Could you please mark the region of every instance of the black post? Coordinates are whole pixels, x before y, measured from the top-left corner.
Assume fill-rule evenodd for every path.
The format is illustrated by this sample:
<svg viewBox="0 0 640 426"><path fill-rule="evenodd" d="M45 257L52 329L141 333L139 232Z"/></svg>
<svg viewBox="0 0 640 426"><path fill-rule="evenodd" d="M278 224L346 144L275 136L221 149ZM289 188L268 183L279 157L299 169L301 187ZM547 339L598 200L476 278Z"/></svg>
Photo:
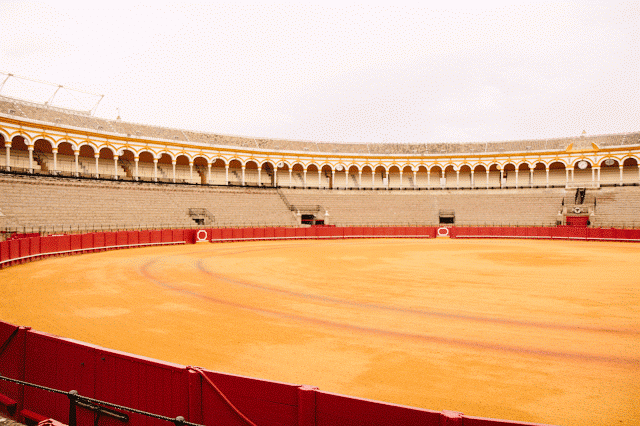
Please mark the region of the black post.
<svg viewBox="0 0 640 426"><path fill-rule="evenodd" d="M76 413L76 402L78 394L77 390L72 390L68 393L68 397L70 401L69 414L69 426L77 426Z"/></svg>

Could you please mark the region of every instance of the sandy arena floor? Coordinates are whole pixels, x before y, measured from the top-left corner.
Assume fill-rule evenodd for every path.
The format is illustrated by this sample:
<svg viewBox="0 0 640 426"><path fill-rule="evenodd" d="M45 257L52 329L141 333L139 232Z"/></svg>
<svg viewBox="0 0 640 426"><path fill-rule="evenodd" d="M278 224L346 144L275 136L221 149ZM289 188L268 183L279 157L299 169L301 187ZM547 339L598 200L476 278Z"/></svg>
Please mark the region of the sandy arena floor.
<svg viewBox="0 0 640 426"><path fill-rule="evenodd" d="M314 385L323 390L437 410L455 410L470 415L557 424L630 425L640 423L640 245L626 243L441 239L433 240L296 241L211 244L125 250L46 260L0 270L0 319L111 348L178 363L285 382Z"/></svg>

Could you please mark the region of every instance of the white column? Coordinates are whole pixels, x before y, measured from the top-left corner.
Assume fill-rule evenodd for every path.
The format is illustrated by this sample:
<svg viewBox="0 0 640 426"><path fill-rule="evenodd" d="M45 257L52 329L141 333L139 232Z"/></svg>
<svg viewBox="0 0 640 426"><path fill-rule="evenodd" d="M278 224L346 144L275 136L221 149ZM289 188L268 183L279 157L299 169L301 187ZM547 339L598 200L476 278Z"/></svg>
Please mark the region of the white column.
<svg viewBox="0 0 640 426"><path fill-rule="evenodd" d="M413 171L413 187L416 188L417 186L417 171Z"/></svg>
<svg viewBox="0 0 640 426"><path fill-rule="evenodd" d="M228 185L229 183L229 165L227 164L225 164L225 185Z"/></svg>
<svg viewBox="0 0 640 426"><path fill-rule="evenodd" d="M594 183L595 181L595 168L593 167L590 169L592 170L591 175L591 182Z"/></svg>
<svg viewBox="0 0 640 426"><path fill-rule="evenodd" d="M321 171L319 168L318 173L318 188L321 188L322 187L321 182Z"/></svg>
<svg viewBox="0 0 640 426"><path fill-rule="evenodd" d="M549 168L546 164L545 166L546 176L546 186L548 189L549 185Z"/></svg>
<svg viewBox="0 0 640 426"><path fill-rule="evenodd" d="M430 187L430 176L431 172L429 168L427 175L428 175L428 178L427 187Z"/></svg>
<svg viewBox="0 0 640 426"><path fill-rule="evenodd" d="M53 173L56 174L57 174L57 154L58 150L57 148L53 148L52 150L53 156Z"/></svg>
<svg viewBox="0 0 640 426"><path fill-rule="evenodd" d="M331 172L331 181L329 185L330 188L333 188L335 185L335 169L332 169Z"/></svg>
<svg viewBox="0 0 640 426"><path fill-rule="evenodd" d="M276 187L278 186L277 173L277 165L274 169L274 179L273 177L274 183L273 181L273 186Z"/></svg>
<svg viewBox="0 0 640 426"><path fill-rule="evenodd" d="M349 185L349 176L348 169L345 168L345 189L348 189Z"/></svg>
<svg viewBox="0 0 640 426"><path fill-rule="evenodd" d="M135 174L134 178L137 182L139 179L139 157L137 156L134 157L135 169Z"/></svg>
<svg viewBox="0 0 640 426"><path fill-rule="evenodd" d="M306 167L303 171L303 186L306 187L306 179L307 171Z"/></svg>
<svg viewBox="0 0 640 426"><path fill-rule="evenodd" d="M211 184L211 170L212 164L209 162L207 162L207 184Z"/></svg>
<svg viewBox="0 0 640 426"><path fill-rule="evenodd" d="M193 161L191 161L189 162L190 172L189 179L189 183L193 183Z"/></svg>
<svg viewBox="0 0 640 426"><path fill-rule="evenodd" d="M32 146L28 146L29 158L29 173L33 173L33 153L34 147Z"/></svg>
<svg viewBox="0 0 640 426"><path fill-rule="evenodd" d="M293 187L292 186L292 170L293 169L289 168L289 188Z"/></svg>
<svg viewBox="0 0 640 426"><path fill-rule="evenodd" d="M459 179L460 171L458 170L456 170L456 187L458 190L460 186L459 185Z"/></svg>
<svg viewBox="0 0 640 426"><path fill-rule="evenodd" d="M176 159L172 160L172 180L175 184L176 181Z"/></svg>
<svg viewBox="0 0 640 426"><path fill-rule="evenodd" d="M158 166L157 168L158 163L158 159L156 158L153 159L154 169L154 181L156 181L157 183L158 177Z"/></svg>
<svg viewBox="0 0 640 426"><path fill-rule="evenodd" d="M7 171L10 171L11 167L10 166L10 153L11 143L9 142L5 142L6 160L6 165Z"/></svg>
<svg viewBox="0 0 640 426"><path fill-rule="evenodd" d="M242 173L242 178L241 182L242 186L245 186L245 175L246 165L242 165L241 167Z"/></svg>
<svg viewBox="0 0 640 426"><path fill-rule="evenodd" d="M574 168L572 168L574 167L570 168L571 176L571 182L574 182Z"/></svg>
<svg viewBox="0 0 640 426"><path fill-rule="evenodd" d="M372 188L376 187L375 186L375 170L372 170L372 175L371 173L372 179Z"/></svg>
<svg viewBox="0 0 640 426"><path fill-rule="evenodd" d="M263 166L259 166L258 169L258 186L261 186L262 185L261 176L261 167Z"/></svg>
<svg viewBox="0 0 640 426"><path fill-rule="evenodd" d="M623 184L623 166L621 163L619 166L619 180L620 178L619 185L622 186Z"/></svg>
<svg viewBox="0 0 640 426"><path fill-rule="evenodd" d="M486 172L486 189L489 189L489 183L490 171L487 167Z"/></svg>
<svg viewBox="0 0 640 426"><path fill-rule="evenodd" d="M474 174L474 170L471 170L470 175L471 188L473 189L475 187Z"/></svg>
<svg viewBox="0 0 640 426"><path fill-rule="evenodd" d="M600 173L600 167L598 167L600 166L596 167L597 179L598 184L600 184L600 178L601 180Z"/></svg>
<svg viewBox="0 0 640 426"><path fill-rule="evenodd" d="M534 169L532 168L530 168L529 185L531 189L533 187L534 179Z"/></svg>
<svg viewBox="0 0 640 426"><path fill-rule="evenodd" d="M402 190L403 186L403 170L401 170L399 171L400 181L400 187Z"/></svg>
<svg viewBox="0 0 640 426"><path fill-rule="evenodd" d="M358 173L358 188L361 188L362 186L362 170L359 170ZM640 164L639 166L639 172L640 170Z"/></svg>
<svg viewBox="0 0 640 426"><path fill-rule="evenodd" d="M118 180L118 158L120 158L116 155L114 155L114 179L117 180Z"/></svg>
<svg viewBox="0 0 640 426"><path fill-rule="evenodd" d="M95 159L95 173L96 177L99 177L99 158L100 154L99 153L95 153L94 155Z"/></svg>
<svg viewBox="0 0 640 426"><path fill-rule="evenodd" d="M517 167L515 170L515 188L518 188L518 175L519 171Z"/></svg>
<svg viewBox="0 0 640 426"><path fill-rule="evenodd" d="M565 169L565 186L569 181L569 169Z"/></svg>
<svg viewBox="0 0 640 426"><path fill-rule="evenodd" d="M504 170L502 169L499 170L500 174L500 178L499 176L500 182L500 188L504 187L503 186L504 172Z"/></svg>
<svg viewBox="0 0 640 426"><path fill-rule="evenodd" d="M74 150L75 164L75 172L76 178L79 174L79 150Z"/></svg>

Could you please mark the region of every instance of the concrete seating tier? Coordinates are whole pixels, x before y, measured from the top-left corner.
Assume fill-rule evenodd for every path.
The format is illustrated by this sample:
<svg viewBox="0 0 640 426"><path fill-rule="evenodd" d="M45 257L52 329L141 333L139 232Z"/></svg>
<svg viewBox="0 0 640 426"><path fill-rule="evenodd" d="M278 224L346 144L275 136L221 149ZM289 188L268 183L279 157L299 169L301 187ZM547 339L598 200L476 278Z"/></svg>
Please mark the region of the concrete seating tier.
<svg viewBox="0 0 640 426"><path fill-rule="evenodd" d="M329 213L327 223L340 226L361 225L405 225L412 224L435 225L439 223L439 213L444 210L455 212L455 223L459 225L555 225L563 198L574 193L563 189L491 190L457 191L367 191L282 189L290 205L304 206L321 205L320 218L325 211Z"/></svg>
<svg viewBox="0 0 640 426"><path fill-rule="evenodd" d="M213 215L214 221L210 226L268 225L277 226L296 226L296 218L286 206L275 189L217 188L194 186L166 185L143 183L76 180L37 176L22 176L0 175L0 206L5 217L15 226L33 227L46 226L59 226L86 229L103 226L141 227L154 226L190 226L195 224L188 214L188 208L205 208Z"/></svg>

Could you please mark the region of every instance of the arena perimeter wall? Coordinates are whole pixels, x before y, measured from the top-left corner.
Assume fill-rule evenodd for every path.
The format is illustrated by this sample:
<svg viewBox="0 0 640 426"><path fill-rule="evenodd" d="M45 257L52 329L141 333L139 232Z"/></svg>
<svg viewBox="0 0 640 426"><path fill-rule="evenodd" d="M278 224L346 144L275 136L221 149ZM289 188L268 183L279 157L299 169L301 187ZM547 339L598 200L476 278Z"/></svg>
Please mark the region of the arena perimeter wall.
<svg viewBox="0 0 640 426"><path fill-rule="evenodd" d="M0 375L64 391L77 390L80 395L172 418L183 416L186 421L205 425L234 426L251 424L241 419L240 412L256 425L283 426L405 425L410 426L480 426L535 425L528 423L473 417L450 411L439 412L362 399L325 392L313 387L275 382L204 370L150 359L116 351L0 322ZM36 422L50 418L68 424L69 400L66 395L0 380L0 414L5 413L21 421ZM121 410L129 416L129 425L166 426L169 422ZM94 424L94 412L82 407L77 407L77 425ZM123 425L119 420L103 415L97 424L102 426Z"/></svg>
<svg viewBox="0 0 640 426"><path fill-rule="evenodd" d="M473 417L450 411L439 412L367 400L324 392L313 387L280 383L193 368L145 358L55 336L0 321L0 375L65 391L77 390L80 395L173 418L180 416L193 423L224 426L248 425L227 401L257 425L284 426L383 425L395 424L429 426L462 425L469 426L534 425L527 423ZM470 227L394 227L380 228L358 227L312 227L308 228L255 228L102 232L96 233L48 236L17 236L0 244L0 267L53 256L154 245L205 242L321 238L434 238L439 235L457 238L527 238L632 241L640 242L640 230L604 229L573 227L526 228ZM35 422L49 417L67 424L69 403L66 396L0 380L0 411L20 420ZM130 413L130 425L160 425L168 422ZM89 424L94 421L94 412L79 407L77 424ZM120 424L118 420L103 415L98 424L105 426Z"/></svg>
<svg viewBox="0 0 640 426"><path fill-rule="evenodd" d="M300 239L400 238L434 238L438 236L456 238L512 238L535 239L561 239L640 242L640 229L594 228L568 226L548 227L356 227L342 227L319 226L315 227L223 228L145 230L40 236L35 234L14 235L10 240L0 242L0 268L53 256L67 255L118 249L160 245L189 244L208 241L213 242L271 240Z"/></svg>

